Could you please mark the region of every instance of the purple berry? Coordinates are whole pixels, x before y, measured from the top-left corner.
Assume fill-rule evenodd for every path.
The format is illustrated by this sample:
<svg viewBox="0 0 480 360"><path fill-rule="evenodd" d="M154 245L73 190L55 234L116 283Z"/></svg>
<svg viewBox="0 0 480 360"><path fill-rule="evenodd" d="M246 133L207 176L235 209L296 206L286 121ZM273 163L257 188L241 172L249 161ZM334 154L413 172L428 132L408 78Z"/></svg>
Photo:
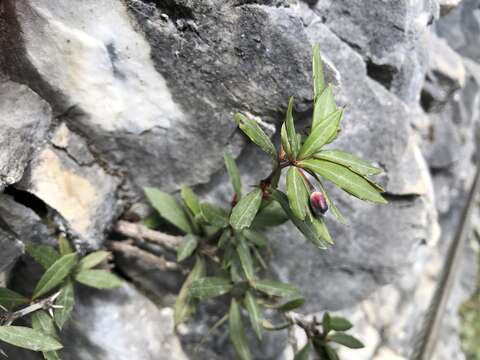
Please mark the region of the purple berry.
<svg viewBox="0 0 480 360"><path fill-rule="evenodd" d="M318 191L315 191L311 193L310 198L310 205L313 212L316 216L323 216L328 210L328 205L325 197L323 193Z"/></svg>

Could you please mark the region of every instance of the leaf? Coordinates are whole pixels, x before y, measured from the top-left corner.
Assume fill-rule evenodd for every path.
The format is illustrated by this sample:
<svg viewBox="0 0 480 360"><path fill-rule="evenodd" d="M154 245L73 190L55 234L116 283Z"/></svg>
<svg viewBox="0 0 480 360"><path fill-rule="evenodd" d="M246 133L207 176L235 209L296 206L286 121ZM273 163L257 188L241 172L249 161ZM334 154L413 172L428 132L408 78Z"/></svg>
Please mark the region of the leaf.
<svg viewBox="0 0 480 360"><path fill-rule="evenodd" d="M325 178L352 195L362 200L386 204L387 202L381 195L377 189L361 176L355 173L343 166L324 160L313 159L309 160L305 160L299 163L300 166L310 170Z"/></svg>
<svg viewBox="0 0 480 360"><path fill-rule="evenodd" d="M332 348L327 344L324 347L326 353L328 357L328 360L339 360L339 358L335 350Z"/></svg>
<svg viewBox="0 0 480 360"><path fill-rule="evenodd" d="M326 311L323 315L322 321L322 325L324 334L328 334L331 330L330 319L330 314L327 312Z"/></svg>
<svg viewBox="0 0 480 360"><path fill-rule="evenodd" d="M151 204L160 215L160 216L166 220L170 223L174 225L179 229L186 233L191 233L192 229L189 221L187 215L182 207L177 201L175 197L167 193L155 188L147 187L143 189L147 198Z"/></svg>
<svg viewBox="0 0 480 360"><path fill-rule="evenodd" d="M261 323L262 319L261 312L260 308L254 296L250 290L245 293L245 306L248 312L250 319L252 327L255 333L260 341L262 338L262 328Z"/></svg>
<svg viewBox="0 0 480 360"><path fill-rule="evenodd" d="M186 259L191 256L197 247L199 242L198 241L197 237L191 234L186 234L188 235L184 236L182 241L180 245L177 250L177 262L180 262Z"/></svg>
<svg viewBox="0 0 480 360"><path fill-rule="evenodd" d="M0 305L4 307L9 310L11 310L17 306L22 304L26 304L30 301L27 298L22 295L11 290L6 288L0 288Z"/></svg>
<svg viewBox="0 0 480 360"><path fill-rule="evenodd" d="M248 229L244 229L242 233L243 236L251 243L257 246L258 247L266 247L268 244L268 239L263 235L255 231Z"/></svg>
<svg viewBox="0 0 480 360"><path fill-rule="evenodd" d="M224 153L224 160L227 171L235 193L237 196L237 200L241 198L242 192L242 188L240 175L239 170L234 159L233 158L229 153Z"/></svg>
<svg viewBox="0 0 480 360"><path fill-rule="evenodd" d="M77 258L76 253L72 253L63 256L57 260L54 264L50 266L38 282L33 293L33 299L36 299L41 296L45 294L57 286L69 275L71 271L77 263Z"/></svg>
<svg viewBox="0 0 480 360"><path fill-rule="evenodd" d="M359 340L352 336L341 332L339 332L329 336L330 340L337 343L345 346L349 348L356 349L362 348L364 347L363 343L359 341Z"/></svg>
<svg viewBox="0 0 480 360"><path fill-rule="evenodd" d="M330 326L332 330L339 331L346 331L352 328L353 326L351 322L343 317L331 316L330 319Z"/></svg>
<svg viewBox="0 0 480 360"><path fill-rule="evenodd" d="M296 309L304 305L305 299L306 298L300 297L297 298L293 299L280 306L278 309L279 311L286 312Z"/></svg>
<svg viewBox="0 0 480 360"><path fill-rule="evenodd" d="M257 280L255 284L255 288L259 291L271 296L284 297L289 297L298 296L298 289L292 285L273 280Z"/></svg>
<svg viewBox="0 0 480 360"><path fill-rule="evenodd" d="M229 242L231 237L231 230L228 228L222 232L222 233L218 241L218 247L222 249L226 247L226 246Z"/></svg>
<svg viewBox="0 0 480 360"><path fill-rule="evenodd" d="M312 155L317 152L325 145L332 141L336 135L338 131L341 119L343 115L343 109L338 109L333 113L324 121L313 129L301 148L298 158L300 160L308 158Z"/></svg>
<svg viewBox="0 0 480 360"><path fill-rule="evenodd" d="M325 160L338 164L342 165L348 168L354 172L362 176L378 175L383 172L383 169L375 167L366 161L365 161L350 153L338 150L323 150L319 152L314 154L313 156L318 159Z"/></svg>
<svg viewBox="0 0 480 360"><path fill-rule="evenodd" d="M235 120L240 129L249 137L252 142L253 142L261 148L275 159L277 158L277 153L275 148L269 137L268 137L255 120L248 118L244 115L238 112L235 116Z"/></svg>
<svg viewBox="0 0 480 360"><path fill-rule="evenodd" d="M308 360L309 358L309 356L313 348L312 344L309 340L306 345L295 355L294 360Z"/></svg>
<svg viewBox="0 0 480 360"><path fill-rule="evenodd" d="M202 300L223 295L227 293L232 289L233 285L229 280L225 278L215 277L204 277L194 281L190 287L190 296Z"/></svg>
<svg viewBox="0 0 480 360"><path fill-rule="evenodd" d="M54 316L55 322L60 330L62 329L64 325L69 319L71 315L74 305L75 300L74 297L74 288L72 280L68 280L62 288L59 296L56 301L56 305L63 306L60 308L54 310Z"/></svg>
<svg viewBox="0 0 480 360"><path fill-rule="evenodd" d="M250 226L258 211L261 204L262 198L262 190L256 187L255 189L242 198L235 206L232 211L230 218L230 223L235 230L242 230L242 229Z"/></svg>
<svg viewBox="0 0 480 360"><path fill-rule="evenodd" d="M181 190L181 197L189 210L191 211L194 216L195 216L201 213L200 203L198 198L191 188L187 187L183 187Z"/></svg>
<svg viewBox="0 0 480 360"><path fill-rule="evenodd" d="M79 268L78 266L79 271L91 269L107 260L111 255L111 253L107 251L95 251L82 258L79 263Z"/></svg>
<svg viewBox="0 0 480 360"><path fill-rule="evenodd" d="M293 104L294 100L293 97L290 97L286 116L285 125L287 137L290 147L293 159L296 159L300 146L295 129L293 117Z"/></svg>
<svg viewBox="0 0 480 360"><path fill-rule="evenodd" d="M313 47L312 67L313 73L313 80L314 98L315 101L319 96L325 89L325 83L323 70L323 66L320 53L320 48L318 44Z"/></svg>
<svg viewBox="0 0 480 360"><path fill-rule="evenodd" d="M260 209L255 218L251 226L257 228L261 228L278 226L286 222L289 218L279 203L275 201L271 201L266 207Z"/></svg>
<svg viewBox="0 0 480 360"><path fill-rule="evenodd" d="M246 277L250 283L254 283L255 277L253 265L253 261L251 255L250 250L245 240L241 235L236 238L238 239L236 247L236 250L239 257L242 268Z"/></svg>
<svg viewBox="0 0 480 360"><path fill-rule="evenodd" d="M281 139L282 147L286 154L288 158L292 160L293 158L293 153L288 138L285 121L281 127Z"/></svg>
<svg viewBox="0 0 480 360"><path fill-rule="evenodd" d="M309 221L312 221L314 227L318 237L322 240L317 243L317 246L324 246L324 242L325 242L329 245L333 245L334 243L333 239L332 239L327 227L323 218L313 218Z"/></svg>
<svg viewBox="0 0 480 360"><path fill-rule="evenodd" d="M330 115L337 109L333 94L332 87L329 85L321 94L315 102L312 123L312 129L314 129L325 121L328 117Z"/></svg>
<svg viewBox="0 0 480 360"><path fill-rule="evenodd" d="M40 264L43 268L48 269L56 261L60 258L60 254L52 247L47 245L40 245L30 244L26 246L26 250L29 255L32 256L35 261Z"/></svg>
<svg viewBox="0 0 480 360"><path fill-rule="evenodd" d="M205 263L202 257L197 257L196 263L191 271L187 277L181 288L176 300L174 310L174 314L175 324L177 325L182 322L195 311L195 301L189 296L190 288L191 284L198 279L202 278L205 275L206 271Z"/></svg>
<svg viewBox="0 0 480 360"><path fill-rule="evenodd" d="M205 221L210 224L216 226L221 227L225 227L228 223L228 219L227 214L224 209L214 205L207 203L201 203L201 213Z"/></svg>
<svg viewBox="0 0 480 360"><path fill-rule="evenodd" d="M0 340L15 346L35 351L49 351L58 350L64 347L53 337L48 335L46 335L40 331L28 327L18 326L0 326Z"/></svg>
<svg viewBox="0 0 480 360"><path fill-rule="evenodd" d="M315 178L316 176L317 180L322 192L324 195L330 210L338 221L342 224L347 224L347 221L343 215L337 207L329 195L322 183L319 179L315 173Z"/></svg>
<svg viewBox="0 0 480 360"><path fill-rule="evenodd" d="M75 280L79 282L84 285L95 288L100 289L112 289L122 287L123 283L121 279L109 271L103 270L84 270L76 275Z"/></svg>
<svg viewBox="0 0 480 360"><path fill-rule="evenodd" d="M233 345L240 360L251 360L251 354L248 346L248 342L245 333L244 327L241 316L240 307L236 300L232 298L229 313L229 325L230 339Z"/></svg>
<svg viewBox="0 0 480 360"><path fill-rule="evenodd" d="M288 169L286 181L287 194L291 211L300 221L305 219L309 198L308 197L308 190L306 187L303 177L300 172L298 168L292 166Z"/></svg>
<svg viewBox="0 0 480 360"><path fill-rule="evenodd" d="M33 313L31 318L32 324L32 328L36 330L40 331L47 335L50 335L58 339L58 336L53 319L48 315L46 311L42 310L38 310Z"/></svg>
<svg viewBox="0 0 480 360"><path fill-rule="evenodd" d="M320 248L325 249L330 245L326 242L318 235L318 226L315 226L310 219L310 217L306 217L304 221L299 220L293 213L290 208L287 197L285 194L275 189L272 193L272 197L282 206L284 210L298 229L301 231L304 236L316 246Z"/></svg>
<svg viewBox="0 0 480 360"><path fill-rule="evenodd" d="M59 235L58 239L60 255L66 255L74 252L74 251L68 239L63 235Z"/></svg>

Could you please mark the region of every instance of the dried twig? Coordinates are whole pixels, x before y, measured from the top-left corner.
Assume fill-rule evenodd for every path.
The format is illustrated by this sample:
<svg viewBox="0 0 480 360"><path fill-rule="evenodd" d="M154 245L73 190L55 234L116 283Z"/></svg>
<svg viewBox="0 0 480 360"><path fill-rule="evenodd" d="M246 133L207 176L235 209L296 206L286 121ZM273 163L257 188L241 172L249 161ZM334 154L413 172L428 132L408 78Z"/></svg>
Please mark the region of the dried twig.
<svg viewBox="0 0 480 360"><path fill-rule="evenodd" d="M139 223L133 223L121 220L116 223L115 229L118 233L130 238L148 241L160 245L164 247L176 251L182 240L182 237L178 236L174 236L150 229L143 225Z"/></svg>

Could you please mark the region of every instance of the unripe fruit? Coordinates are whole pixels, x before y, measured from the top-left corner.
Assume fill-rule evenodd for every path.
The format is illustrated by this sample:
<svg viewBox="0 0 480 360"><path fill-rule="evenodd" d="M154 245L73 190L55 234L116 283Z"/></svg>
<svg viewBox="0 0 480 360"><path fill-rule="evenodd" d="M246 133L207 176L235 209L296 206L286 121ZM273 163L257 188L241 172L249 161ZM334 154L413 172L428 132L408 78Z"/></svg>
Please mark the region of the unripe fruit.
<svg viewBox="0 0 480 360"><path fill-rule="evenodd" d="M310 205L313 212L316 216L323 216L328 210L328 205L325 197L323 193L319 191L315 191L311 193L310 198Z"/></svg>

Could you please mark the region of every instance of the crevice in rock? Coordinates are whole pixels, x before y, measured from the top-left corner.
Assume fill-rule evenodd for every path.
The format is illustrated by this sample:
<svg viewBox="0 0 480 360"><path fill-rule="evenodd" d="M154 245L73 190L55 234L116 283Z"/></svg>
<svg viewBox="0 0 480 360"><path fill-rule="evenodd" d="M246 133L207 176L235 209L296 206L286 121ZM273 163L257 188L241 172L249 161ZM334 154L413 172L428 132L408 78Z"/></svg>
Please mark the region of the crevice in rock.
<svg viewBox="0 0 480 360"><path fill-rule="evenodd" d="M49 208L47 204L42 200L33 194L29 192L22 190L16 188L12 186L8 186L4 191L5 194L12 196L15 201L20 204L34 211L41 219L45 219L49 213Z"/></svg>
<svg viewBox="0 0 480 360"><path fill-rule="evenodd" d="M371 59L367 59L366 64L367 76L368 76L382 85L389 90L390 90L395 76L398 72L396 68L391 65L387 64L378 64L374 63Z"/></svg>
<svg viewBox="0 0 480 360"><path fill-rule="evenodd" d="M422 195L412 193L410 194L407 193L403 194L398 194L386 192L381 195L388 201L391 202L406 202L413 203L416 199L420 197Z"/></svg>
<svg viewBox="0 0 480 360"><path fill-rule="evenodd" d="M176 0L143 0L144 3L150 4L154 4L157 9L168 16L172 20L190 19L194 19L194 14L191 8L186 5L182 4L182 1Z"/></svg>

